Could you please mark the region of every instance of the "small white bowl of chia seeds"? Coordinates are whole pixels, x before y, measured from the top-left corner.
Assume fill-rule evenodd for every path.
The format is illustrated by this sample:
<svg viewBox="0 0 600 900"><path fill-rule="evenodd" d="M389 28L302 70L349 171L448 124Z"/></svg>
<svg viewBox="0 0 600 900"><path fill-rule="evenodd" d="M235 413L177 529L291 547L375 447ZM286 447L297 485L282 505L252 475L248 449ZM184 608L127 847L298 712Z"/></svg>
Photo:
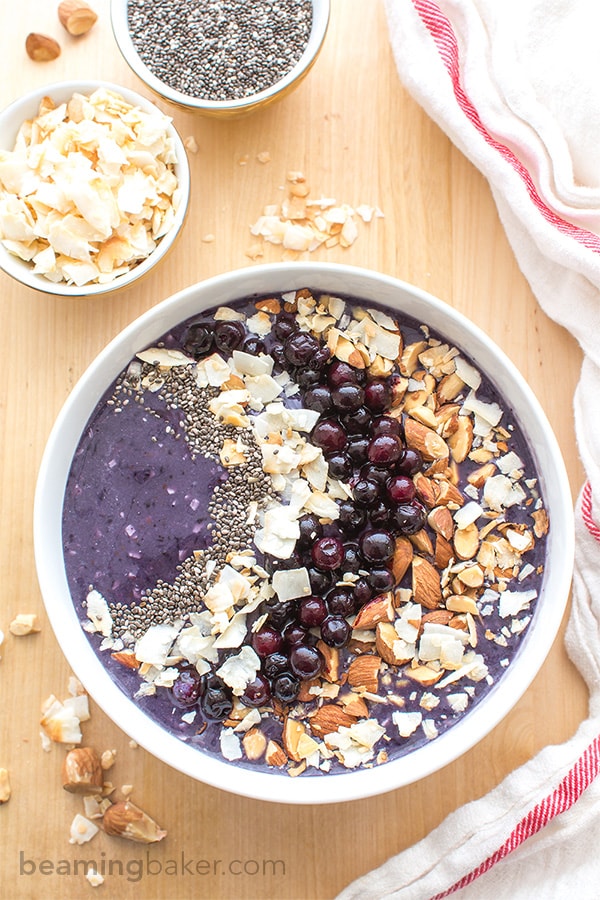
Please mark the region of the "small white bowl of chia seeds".
<svg viewBox="0 0 600 900"><path fill-rule="evenodd" d="M308 73L320 51L327 31L331 0L217 0L208 4L197 0L111 0L111 21L117 44L130 67L148 87L174 104L212 116L237 116L262 108L292 91Z"/></svg>
<svg viewBox="0 0 600 900"><path fill-rule="evenodd" d="M126 287L148 273L170 250L184 222L189 202L190 177L186 151L171 119L145 97L125 87L105 82L72 80L43 86L13 102L0 113L0 146L3 152L0 167L0 268L23 285L45 293L73 297L95 296Z"/></svg>
<svg viewBox="0 0 600 900"><path fill-rule="evenodd" d="M426 777L465 753L502 721L536 676L558 632L570 586L574 541L571 497L563 460L547 419L524 379L489 337L445 303L410 285L375 272L343 265L283 263L245 268L195 284L158 304L119 334L93 362L73 390L55 424L40 468L34 510L35 559L44 603L65 656L95 701L130 737L172 767L209 785L257 799L300 804L348 801L390 791Z"/></svg>

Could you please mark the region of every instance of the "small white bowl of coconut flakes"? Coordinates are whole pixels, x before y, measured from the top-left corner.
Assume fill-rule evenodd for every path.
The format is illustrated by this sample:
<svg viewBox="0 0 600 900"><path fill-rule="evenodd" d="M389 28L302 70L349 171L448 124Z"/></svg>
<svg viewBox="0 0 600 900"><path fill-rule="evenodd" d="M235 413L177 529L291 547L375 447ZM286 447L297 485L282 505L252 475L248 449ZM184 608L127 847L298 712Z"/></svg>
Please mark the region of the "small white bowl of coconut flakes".
<svg viewBox="0 0 600 900"><path fill-rule="evenodd" d="M147 273L167 254L183 224L188 207L190 174L185 150L171 119L141 95L123 87L107 83L70 81L43 86L12 103L0 113L0 268L22 284L46 293L67 296L99 295L127 286Z"/></svg>

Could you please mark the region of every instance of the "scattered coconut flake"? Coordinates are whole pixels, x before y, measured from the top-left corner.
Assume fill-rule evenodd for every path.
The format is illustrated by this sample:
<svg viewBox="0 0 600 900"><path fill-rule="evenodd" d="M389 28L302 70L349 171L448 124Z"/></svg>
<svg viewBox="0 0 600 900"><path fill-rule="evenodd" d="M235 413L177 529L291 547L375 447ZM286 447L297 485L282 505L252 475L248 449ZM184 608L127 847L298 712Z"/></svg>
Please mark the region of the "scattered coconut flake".
<svg viewBox="0 0 600 900"><path fill-rule="evenodd" d="M86 874L86 878L92 887L97 887L103 884L105 879L96 869L93 865L90 865L87 870Z"/></svg>
<svg viewBox="0 0 600 900"><path fill-rule="evenodd" d="M81 845L89 841L98 833L99 828L91 821L77 812L71 824L69 843Z"/></svg>

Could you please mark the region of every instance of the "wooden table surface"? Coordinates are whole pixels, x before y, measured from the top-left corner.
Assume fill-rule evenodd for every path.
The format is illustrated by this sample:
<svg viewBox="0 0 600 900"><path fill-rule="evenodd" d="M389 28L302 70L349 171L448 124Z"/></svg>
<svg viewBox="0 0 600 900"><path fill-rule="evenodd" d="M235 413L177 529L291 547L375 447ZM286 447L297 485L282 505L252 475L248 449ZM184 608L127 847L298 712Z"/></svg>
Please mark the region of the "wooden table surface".
<svg viewBox="0 0 600 900"><path fill-rule="evenodd" d="M84 742L119 751L110 776L115 785L133 784L133 799L169 830L167 839L150 848L150 865L140 872L147 848L101 834L81 848L69 844L69 826L82 801L63 791L60 781L61 746L43 753L39 736L39 705L50 694L66 697L69 669L45 616L33 564L32 505L38 465L55 416L80 374L105 344L136 316L173 292L208 276L255 263L245 253L253 242L248 228L268 203L278 202L288 170L304 171L314 196L327 195L345 203L379 205L385 217L363 226L353 247L316 251L310 258L367 266L417 284L471 317L509 354L537 394L555 430L567 464L574 496L584 480L574 440L572 401L581 355L572 337L543 315L515 262L498 219L488 185L404 91L394 68L383 7L374 0L332 0L331 24L323 52L305 82L281 103L247 118L222 123L160 105L171 114L183 138L194 135L199 151L191 155L192 197L189 218L173 252L143 283L102 299L66 300L25 289L0 272L1 353L6 381L1 400L0 545L2 549L0 627L7 637L0 651L0 765L10 769L13 796L0 810L0 896L80 898L94 891L73 864L81 858L112 862L112 875L98 891L98 896L150 898L332 898L348 883L427 834L458 806L482 795L547 744L567 740L587 713L587 691L558 637L540 673L511 714L475 748L427 779L383 796L339 805L295 807L242 799L186 778L130 742L93 703ZM146 92L119 55L110 27L108 0L91 0L100 18L88 36L73 40L61 29L53 0L24 0L2 7L0 101L3 106L30 89L67 78L100 78ZM25 37L32 27L60 39L63 54L53 63L32 63L24 52ZM42 621L41 634L17 638L7 633L15 613L36 612ZM281 248L266 246L262 262L281 260ZM268 164L256 160L263 151L271 154Z"/></svg>

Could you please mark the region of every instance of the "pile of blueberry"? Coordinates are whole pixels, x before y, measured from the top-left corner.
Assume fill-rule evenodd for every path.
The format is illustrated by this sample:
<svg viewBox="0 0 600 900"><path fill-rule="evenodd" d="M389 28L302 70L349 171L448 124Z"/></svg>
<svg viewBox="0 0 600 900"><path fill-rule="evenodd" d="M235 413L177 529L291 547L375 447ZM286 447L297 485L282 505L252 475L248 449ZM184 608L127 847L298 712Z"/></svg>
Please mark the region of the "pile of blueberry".
<svg viewBox="0 0 600 900"><path fill-rule="evenodd" d="M319 413L310 441L322 449L332 477L351 484L353 499L340 502L338 521L324 527L313 513L299 519L300 535L291 558L284 560L268 557L263 561L267 572L306 566L313 595L283 604L276 598L266 604L267 619L260 629L251 635L251 645L261 660L261 669L240 699L246 706L261 707L273 699L288 705L296 699L302 682L314 679L323 671L324 659L317 646L319 637L329 647L342 648L350 641L352 629L348 619L373 598L396 587L391 565L397 535L413 535L424 527L427 512L415 496L414 475L424 467L420 453L404 445L402 420L388 414L392 406L394 377L375 378L349 364L330 357L329 349L311 334L300 330L294 316L283 311L275 317L271 334L264 340L248 334L239 320L190 325L182 346L197 360L216 349L228 355L237 348L253 354L270 353L280 371L285 368L300 388L303 406ZM174 701L183 707L199 703L206 718L219 720L228 716L233 706L229 688L215 675L200 677L193 667L185 667L172 688ZM341 585L344 573L354 573L356 578Z"/></svg>

